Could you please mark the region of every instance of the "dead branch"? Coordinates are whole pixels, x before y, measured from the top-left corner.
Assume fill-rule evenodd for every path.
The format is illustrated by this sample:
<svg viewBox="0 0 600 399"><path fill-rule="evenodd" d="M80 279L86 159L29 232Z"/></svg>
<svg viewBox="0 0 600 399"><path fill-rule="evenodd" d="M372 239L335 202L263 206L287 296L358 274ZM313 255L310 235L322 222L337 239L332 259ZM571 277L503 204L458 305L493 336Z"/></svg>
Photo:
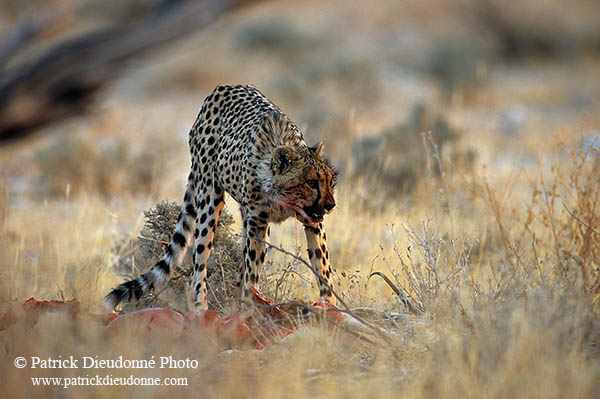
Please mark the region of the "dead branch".
<svg viewBox="0 0 600 399"><path fill-rule="evenodd" d="M158 2L143 15L123 23L97 28L44 49L35 56L3 71L0 80L0 145L12 141L22 139L40 128L87 112L96 94L122 72L127 62L148 52L192 32L203 28L225 13L241 6L253 3L259 0L172 0ZM21 27L16 27L10 37L0 44L0 67L28 47L40 28L25 22Z"/></svg>

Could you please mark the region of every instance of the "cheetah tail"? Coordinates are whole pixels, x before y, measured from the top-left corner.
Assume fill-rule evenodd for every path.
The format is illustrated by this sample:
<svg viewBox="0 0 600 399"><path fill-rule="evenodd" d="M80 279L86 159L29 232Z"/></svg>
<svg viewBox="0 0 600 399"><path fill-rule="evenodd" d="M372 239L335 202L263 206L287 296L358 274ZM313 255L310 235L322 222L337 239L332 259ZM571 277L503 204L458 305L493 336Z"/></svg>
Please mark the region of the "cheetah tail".
<svg viewBox="0 0 600 399"><path fill-rule="evenodd" d="M178 232L179 222L173 235L181 237L172 239L163 258L147 272L134 279L121 284L111 291L105 298L105 305L107 309L112 311L115 307L121 303L133 302L138 300L153 291L162 289L168 283L171 278L173 271L179 264L185 253L190 233L185 234Z"/></svg>
<svg viewBox="0 0 600 399"><path fill-rule="evenodd" d="M162 289L168 283L171 278L172 272L175 268L176 264L169 265L169 259L172 263L174 260L166 255L158 263L147 272L134 279L121 284L111 291L105 298L105 306L108 310L112 311L115 307L121 303L127 303L136 301L153 291Z"/></svg>
<svg viewBox="0 0 600 399"><path fill-rule="evenodd" d="M145 275L142 275L137 278L121 284L110 292L105 298L105 306L107 310L112 311L115 307L121 303L126 303L138 300L139 299L154 289L153 284Z"/></svg>
<svg viewBox="0 0 600 399"><path fill-rule="evenodd" d="M112 311L119 303L125 303L135 301L155 290L160 290L168 283L172 276L173 272L181 262L191 238L195 223L196 213L192 194L194 190L193 183L193 176L190 175L183 203L181 207L181 212L171 240L162 259L148 271L135 279L126 282L121 284L111 291L105 298L105 305L107 309Z"/></svg>

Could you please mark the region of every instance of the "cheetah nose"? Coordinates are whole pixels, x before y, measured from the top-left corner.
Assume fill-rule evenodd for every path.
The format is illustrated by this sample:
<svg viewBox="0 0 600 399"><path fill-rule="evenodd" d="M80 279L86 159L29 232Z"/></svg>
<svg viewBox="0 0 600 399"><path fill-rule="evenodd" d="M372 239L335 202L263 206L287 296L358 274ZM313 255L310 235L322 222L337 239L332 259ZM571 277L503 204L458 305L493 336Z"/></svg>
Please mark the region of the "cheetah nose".
<svg viewBox="0 0 600 399"><path fill-rule="evenodd" d="M324 207L328 213L331 212L331 211L335 206L336 205L334 201L333 203L326 203L324 206Z"/></svg>

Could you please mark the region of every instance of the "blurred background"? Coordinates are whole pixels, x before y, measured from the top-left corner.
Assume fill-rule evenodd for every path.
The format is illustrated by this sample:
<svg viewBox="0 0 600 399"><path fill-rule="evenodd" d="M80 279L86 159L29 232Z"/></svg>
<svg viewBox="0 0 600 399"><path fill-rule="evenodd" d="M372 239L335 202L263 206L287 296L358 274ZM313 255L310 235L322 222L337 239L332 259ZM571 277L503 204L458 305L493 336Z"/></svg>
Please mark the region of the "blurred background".
<svg viewBox="0 0 600 399"><path fill-rule="evenodd" d="M368 278L370 271L383 269L432 317L420 320L429 332L407 338L412 346L403 348L401 369L390 356L381 366L387 383L407 389L404 377L416 378L413 392L446 392L480 398L488 376L500 375L498 359L507 370L495 389L500 398L515 394L511 387L536 396L570 396L563 387L579 387L578 396L592 396L600 370L597 360L600 243L599 186L600 108L600 3L596 0L440 0L370 1L326 0L278 1L44 0L1 0L0 17L0 249L0 300L3 305L32 296L42 299L77 298L87 310L100 311L103 296L124 278L123 263L131 276L140 272L129 250L144 225L144 212L161 200L181 202L190 162L186 138L205 97L219 84L252 83L302 128L309 146L323 139L326 154L340 171L336 210L325 222L340 290L351 304L399 309L385 283ZM303 252L302 229L291 220L273 230L272 243ZM314 296L306 271L296 264L299 275L285 298ZM267 281L274 281L291 261L270 253ZM239 214L231 199L225 208L233 217L232 231L239 231ZM509 340L524 331L532 338L523 344ZM529 373L542 355L548 368ZM456 341L435 341L435 333L452 335ZM567 366L586 364L586 374ZM282 294L265 288L272 299ZM461 380L454 373L474 377ZM443 371L436 364L452 365Z"/></svg>
<svg viewBox="0 0 600 399"><path fill-rule="evenodd" d="M504 0L381 1L375 5L352 1L236 2L228 11L190 7L190 2L137 0L113 1L3 1L0 10L4 91L0 91L0 137L24 139L32 131L37 138L3 147L4 178L14 199L32 191L39 197L91 191L113 198L124 191L142 196L163 194L158 186L173 183L173 188L182 186L187 162L186 135L205 96L219 83L252 83L286 111L304 131L310 143L325 140L328 154L346 177L384 180L385 187L409 196L425 165L422 133L431 132L441 155L464 167L486 166L491 174L509 171L516 156L520 164L535 163L538 152L549 150L548 143L558 137L568 145L589 145L597 138L600 121L600 5L595 0L575 0L566 10L562 1L524 1L517 7ZM84 38L62 52L73 54L56 65L42 56L61 57L53 45ZM30 68L39 68L38 76L18 80ZM173 14L195 13L189 20L172 18ZM98 46L92 35L106 35ZM5 89L16 80L17 89Z"/></svg>

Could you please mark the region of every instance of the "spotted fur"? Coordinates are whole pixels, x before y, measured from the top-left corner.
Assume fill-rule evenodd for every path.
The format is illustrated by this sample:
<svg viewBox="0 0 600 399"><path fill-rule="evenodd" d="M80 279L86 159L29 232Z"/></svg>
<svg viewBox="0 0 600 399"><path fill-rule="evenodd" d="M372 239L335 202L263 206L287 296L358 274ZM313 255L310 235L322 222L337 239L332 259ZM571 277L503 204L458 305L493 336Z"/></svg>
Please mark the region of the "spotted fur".
<svg viewBox="0 0 600 399"><path fill-rule="evenodd" d="M269 222L278 223L291 217L297 218L304 226L311 266L320 274L319 284L321 297L335 305L335 300L327 286L331 286L332 273L326 241L326 236L322 223L324 215L330 213L335 206L334 193L336 173L329 163L321 157L322 142L313 147L307 146L300 131L281 110L254 87L245 85L219 86L206 98L190 133L189 141L192 163L180 215L173 236L164 256L152 269L133 280L121 284L106 296L106 306L113 310L119 303L134 301L152 291L164 287L171 278L174 270L180 263L193 238L193 272L187 288L188 309L198 312L207 309L206 265L212 248L215 229L224 204L225 193L229 194L240 204L243 226L244 247L243 252L244 258L239 283L242 299L253 286L258 288L259 278L266 252L265 243L269 234Z"/></svg>

